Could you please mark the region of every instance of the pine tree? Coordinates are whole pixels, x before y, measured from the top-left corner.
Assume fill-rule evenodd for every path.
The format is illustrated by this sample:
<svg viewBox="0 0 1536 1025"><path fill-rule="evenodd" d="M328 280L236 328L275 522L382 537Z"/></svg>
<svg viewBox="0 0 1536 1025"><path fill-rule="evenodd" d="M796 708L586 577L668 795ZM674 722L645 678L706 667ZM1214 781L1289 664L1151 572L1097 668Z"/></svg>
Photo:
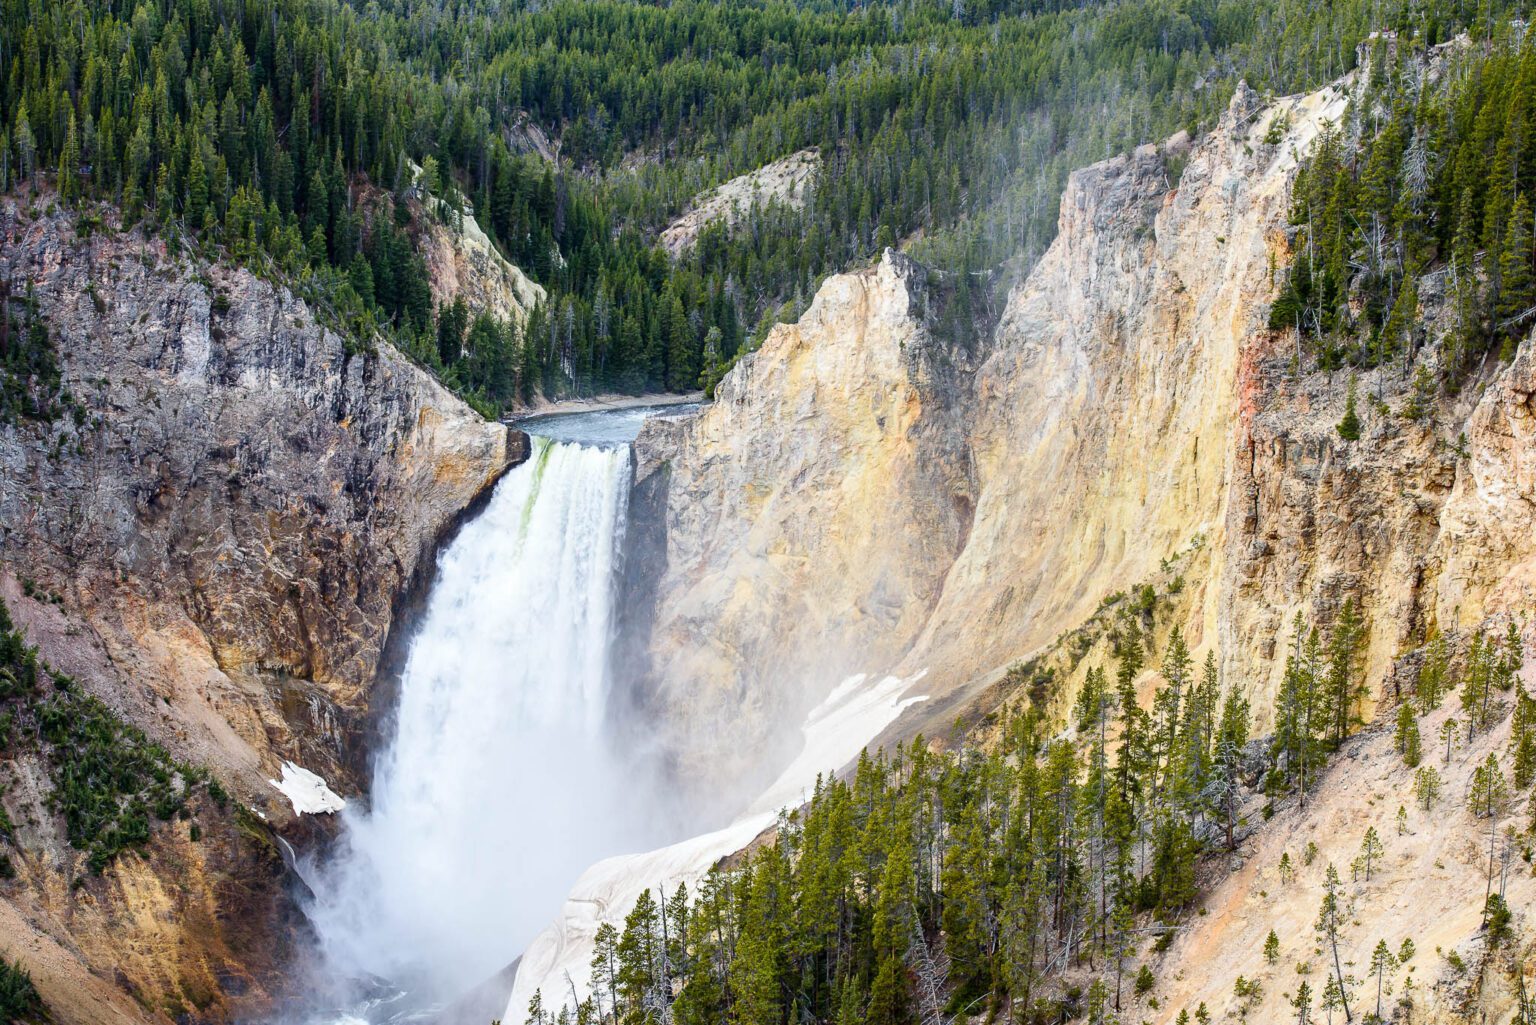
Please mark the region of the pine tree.
<svg viewBox="0 0 1536 1025"><path fill-rule="evenodd" d="M1442 723L1439 731L1441 739L1445 746L1444 762L1448 764L1451 759L1452 748L1460 723L1455 717L1448 716Z"/></svg>
<svg viewBox="0 0 1536 1025"><path fill-rule="evenodd" d="M1233 687L1225 697L1217 734L1213 781L1209 789L1223 822L1227 849L1231 851L1236 849L1235 829L1240 805L1240 775L1249 729L1249 706L1247 700Z"/></svg>
<svg viewBox="0 0 1536 1025"><path fill-rule="evenodd" d="M1331 862L1326 869L1324 884L1324 894L1320 907L1316 928L1322 939L1330 947L1333 963L1333 978L1338 988L1338 998L1345 1012L1346 1022L1352 1020L1339 946L1346 917L1342 894L1342 883L1334 866Z"/></svg>
<svg viewBox="0 0 1536 1025"><path fill-rule="evenodd" d="M455 364L463 354L465 333L468 325L468 308L462 296L457 296L452 303L445 304L438 310L437 339L437 354L443 366L449 367Z"/></svg>
<svg viewBox="0 0 1536 1025"><path fill-rule="evenodd" d="M1436 636L1426 647L1425 654L1419 673L1416 690L1420 714L1425 714L1438 709L1447 681L1449 669L1449 652L1445 637L1441 634Z"/></svg>
<svg viewBox="0 0 1536 1025"><path fill-rule="evenodd" d="M20 177L30 185L36 168L37 142L30 124L26 101L22 100L18 105L12 132L20 164Z"/></svg>
<svg viewBox="0 0 1536 1025"><path fill-rule="evenodd" d="M1371 962L1371 972L1376 977L1377 987L1375 1019L1382 1021L1382 1000L1385 990L1385 981L1398 967L1397 961L1385 940L1381 938L1373 951Z"/></svg>
<svg viewBox="0 0 1536 1025"><path fill-rule="evenodd" d="M1514 200L1508 228L1503 237L1499 258L1499 274L1502 283L1496 312L1508 331L1513 332L1536 303L1536 278L1533 274L1532 262L1533 258L1532 213L1529 201L1523 194Z"/></svg>
<svg viewBox="0 0 1536 1025"><path fill-rule="evenodd" d="M1369 826L1361 844L1360 855L1363 862L1366 881L1370 881L1372 865L1383 856L1385 851L1384 846L1375 827Z"/></svg>
<svg viewBox="0 0 1536 1025"><path fill-rule="evenodd" d="M1310 985L1304 980L1298 988L1297 992L1291 1002L1293 1007L1297 1012L1297 1025L1310 1025L1311 1019L1312 993Z"/></svg>
<svg viewBox="0 0 1536 1025"><path fill-rule="evenodd" d="M666 362L665 385L668 390L678 392L685 391L697 386L699 372L696 362L697 342L680 297L674 292L669 299L663 298L663 305L666 312Z"/></svg>
<svg viewBox="0 0 1536 1025"><path fill-rule="evenodd" d="M1536 782L1536 701L1522 689L1516 695L1516 705L1511 724L1510 745L1512 761L1512 775L1515 788L1522 791Z"/></svg>
<svg viewBox="0 0 1536 1025"><path fill-rule="evenodd" d="M1474 770L1473 781L1469 796L1472 811L1479 817L1494 817L1509 794L1507 782L1494 754L1490 752L1485 761Z"/></svg>
<svg viewBox="0 0 1536 1025"><path fill-rule="evenodd" d="M187 199L184 213L188 226L195 230L199 230L204 226L208 205L208 183L202 155L202 146L194 139L191 147L191 155L187 178Z"/></svg>
<svg viewBox="0 0 1536 1025"><path fill-rule="evenodd" d="M1467 673L1461 689L1461 705L1468 729L1467 736L1469 743L1478 730L1484 728L1488 721L1488 710L1493 682L1492 652L1484 635L1479 632L1473 634L1467 658Z"/></svg>
<svg viewBox="0 0 1536 1025"><path fill-rule="evenodd" d="M81 160L79 138L74 109L71 105L69 112L65 140L59 156L58 189L60 200L67 205L73 206L79 201L81 194L79 176Z"/></svg>
<svg viewBox="0 0 1536 1025"><path fill-rule="evenodd" d="M1396 748L1407 766L1416 768L1422 756L1420 733L1416 715L1411 704L1405 703L1399 707L1394 740Z"/></svg>
<svg viewBox="0 0 1536 1025"><path fill-rule="evenodd" d="M1364 632L1363 625L1352 598L1346 598L1330 634L1327 678L1328 724L1329 739L1336 748L1348 737L1351 727L1359 719L1355 708L1363 690L1356 671L1356 663Z"/></svg>

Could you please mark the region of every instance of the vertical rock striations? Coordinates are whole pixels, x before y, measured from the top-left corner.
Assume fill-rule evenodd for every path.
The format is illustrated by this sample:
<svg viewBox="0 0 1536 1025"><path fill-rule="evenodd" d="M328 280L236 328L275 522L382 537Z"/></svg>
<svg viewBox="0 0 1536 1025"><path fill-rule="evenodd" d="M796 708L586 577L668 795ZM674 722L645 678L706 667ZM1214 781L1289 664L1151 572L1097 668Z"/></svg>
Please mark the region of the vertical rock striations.
<svg viewBox="0 0 1536 1025"><path fill-rule="evenodd" d="M975 355L940 338L933 329L946 288L911 260L888 251L877 267L828 279L799 324L779 326L720 383L716 402L693 419L651 422L637 441L636 521L656 516L665 526L664 546L637 553L656 599L648 699L675 736L688 739L683 754L690 768L708 766L725 781L776 769L761 745L782 742L810 700L852 670L894 661L917 634L943 587L944 573L969 534L974 497L964 415Z"/></svg>
<svg viewBox="0 0 1536 1025"><path fill-rule="evenodd" d="M1268 104L1241 87L1216 129L1194 142L1182 135L1076 172L1062 200L1058 239L1013 292L978 366L935 337L913 285L922 272L888 256L878 269L828 280L802 324L780 329L722 388L720 402L686 425L659 427L641 440L642 478L664 477L665 568L656 574L657 618L651 647L657 699L724 751L843 668L929 670L926 692L969 693L1085 622L1107 595L1167 575L1163 559L1182 554L1189 580L1174 608L1196 648L1213 648L1266 722L1297 612L1325 626L1349 598L1367 618L1366 680L1373 693L1387 684L1392 660L1435 626L1469 625L1529 602L1536 581L1530 347L1421 424L1370 409L1363 443L1338 438L1348 375L1294 371L1294 337L1267 329L1268 307L1290 255L1289 199L1299 160L1322 129L1345 114L1352 78L1330 88ZM1398 366L1360 377L1359 388L1395 412L1408 386ZM935 701L933 716L953 715L955 704Z"/></svg>
<svg viewBox="0 0 1536 1025"><path fill-rule="evenodd" d="M242 271L179 255L138 232L86 234L71 215L32 212L0 199L0 273L18 298L30 290L53 341L69 403L57 420L0 423L0 593L42 656L182 760L209 768L240 801L274 823L290 819L288 801L266 782L291 758L351 796L366 782L347 773L369 710L371 688L405 593L429 572L438 539L507 466L525 455L526 437L483 419L387 344L357 353L289 291ZM60 1019L228 1017L269 998L297 915L286 900L278 848L253 812L201 807L202 839L183 822L157 824L142 851L121 855L102 877L91 877L64 838L41 781L0 791L19 827L14 841L21 880L0 889L0 919Z"/></svg>

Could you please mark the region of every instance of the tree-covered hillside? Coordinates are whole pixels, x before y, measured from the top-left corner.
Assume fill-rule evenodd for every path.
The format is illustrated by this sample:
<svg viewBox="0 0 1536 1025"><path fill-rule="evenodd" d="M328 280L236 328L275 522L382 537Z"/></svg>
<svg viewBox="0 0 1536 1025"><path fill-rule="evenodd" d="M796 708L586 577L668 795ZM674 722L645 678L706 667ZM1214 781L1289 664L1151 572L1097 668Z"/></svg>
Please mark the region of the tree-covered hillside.
<svg viewBox="0 0 1536 1025"><path fill-rule="evenodd" d="M1356 44L1375 27L1439 39L1504 4L1275 0L1133 0L1111 3L927 0L863 4L681 0L666 5L607 0L531 4L316 0L5 0L0 35L0 189L52 189L65 204L108 203L174 237L294 281L360 338L380 328L488 410L534 394L695 387L809 297L822 277L899 243L941 268L981 271L1013 258L1026 265L1050 239L1058 190L1069 168L1213 117L1239 77L1278 92L1329 79L1354 63ZM550 297L523 328L435 310L413 239L426 216L454 217L465 201L505 255L545 286ZM806 146L821 151L824 170L803 212L778 206L732 230L718 226L676 263L656 245L656 231L700 189ZM558 164L524 152L513 123L525 112L558 142ZM448 208L432 215L404 200L416 194L415 163ZM954 330L967 330L965 285Z"/></svg>
<svg viewBox="0 0 1536 1025"><path fill-rule="evenodd" d="M1255 739L1241 684L1221 680L1214 653L1198 666L1176 627L1160 651L1152 651L1157 604L1117 596L1114 663L1091 668L1067 723L1052 722L1028 696L1030 669L1022 666L988 743L937 753L921 738L890 756L863 756L850 779L820 780L808 805L783 814L773 840L693 888L643 895L620 928L601 925L593 958L593 992L572 1008L561 993L539 993L528 1010L528 1025L682 1023L892 1025L973 1020L1043 1025L1074 1020L1097 1025L1138 1020L1130 1006L1162 985L1150 966L1181 932L1196 929L1206 882L1226 874L1244 840L1280 806L1307 806L1330 759L1360 727L1362 621L1348 603L1324 631L1297 620L1277 646L1286 666L1273 734ZM1440 817L1465 816L1496 832L1507 824L1529 859L1531 825L1518 811L1536 781L1536 703L1517 676L1524 654L1513 624L1505 636L1437 637L1407 664L1417 665L1396 712L1402 793L1374 795L1396 812L1401 838L1409 805ZM1411 978L1412 939L1361 965L1340 961L1340 947L1359 938L1348 883L1385 870L1386 821L1347 839L1352 862L1324 865L1317 857L1319 835L1274 867L1284 887L1304 872L1321 881L1315 938L1288 931L1283 942L1304 964L1286 963L1295 1022L1384 1021L1380 995L1405 979L1402 1020L1417 1020ZM1486 893L1476 894L1492 951L1511 937L1499 866L1488 860ZM1236 1016L1200 1004L1160 1009L1179 1023L1247 1020L1262 983L1238 976ZM1439 748L1420 746L1419 722L1448 704L1462 711ZM1507 723L1508 739L1482 761L1452 756ZM1283 938L1271 931L1263 957L1276 965ZM1146 701L1143 672L1155 659L1157 678Z"/></svg>
<svg viewBox="0 0 1536 1025"><path fill-rule="evenodd" d="M1374 43L1365 88L1344 122L1319 140L1295 186L1296 255L1271 316L1272 327L1295 328L1321 369L1388 367L1414 379L1413 399L1400 412L1413 419L1425 416L1438 387L1458 388L1488 356L1509 357L1536 315L1536 234L1531 197L1536 194L1536 53L1519 22L1468 45L1427 54L1424 39L1380 37ZM1421 286L1433 291L1435 302L1422 308ZM1358 423L1344 423L1341 434L1358 436ZM1431 361L1420 354L1443 337ZM1438 326L1425 322L1444 314Z"/></svg>

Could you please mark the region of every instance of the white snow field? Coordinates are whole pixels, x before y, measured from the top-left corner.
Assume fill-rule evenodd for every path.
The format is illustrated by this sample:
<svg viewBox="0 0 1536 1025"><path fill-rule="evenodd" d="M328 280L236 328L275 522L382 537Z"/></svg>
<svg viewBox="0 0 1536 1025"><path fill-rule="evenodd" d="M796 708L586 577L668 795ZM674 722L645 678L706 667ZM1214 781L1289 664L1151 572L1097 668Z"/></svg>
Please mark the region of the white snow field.
<svg viewBox="0 0 1536 1025"><path fill-rule="evenodd" d="M290 761L284 761L281 780L267 780L271 785L288 797L296 814L321 814L339 812L346 806L346 802L332 791L322 777Z"/></svg>

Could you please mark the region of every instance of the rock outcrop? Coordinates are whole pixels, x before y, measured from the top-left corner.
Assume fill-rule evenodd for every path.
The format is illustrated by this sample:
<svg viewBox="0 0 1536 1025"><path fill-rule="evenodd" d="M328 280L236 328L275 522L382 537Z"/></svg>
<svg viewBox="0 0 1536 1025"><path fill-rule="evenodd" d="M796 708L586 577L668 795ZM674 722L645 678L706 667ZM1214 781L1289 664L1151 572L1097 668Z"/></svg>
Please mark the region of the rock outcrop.
<svg viewBox="0 0 1536 1025"><path fill-rule="evenodd" d="M0 424L0 582L14 616L43 657L184 761L208 767L241 802L275 824L291 818L289 802L269 784L286 758L319 773L344 794L356 794L373 683L404 600L430 573L438 539L526 447L526 437L482 418L382 340L368 352L353 351L290 291L242 271L181 256L138 232L84 234L72 215L28 211L9 198L0 202L0 272L18 297L29 287L52 336L72 406L58 421ZM81 868L46 845L26 855L32 886L0 888L4 913L33 931L20 951L57 947L74 960L36 971L42 987L78 988L71 978L118 969L120 991L135 994L151 1015L171 1012L173 986L147 951L179 951L164 961L220 965L237 955L274 960L280 939L233 943L282 915L281 866L274 851L243 854L234 835L192 848L158 835L148 853L123 857L103 884L72 890L66 884ZM259 1001L264 991L235 963L222 992L217 971L197 976L215 1016L242 990Z"/></svg>
<svg viewBox="0 0 1536 1025"><path fill-rule="evenodd" d="M1230 610L1218 587L1227 553L1225 530L1245 394L1243 377L1253 343L1261 342L1296 162L1324 123L1342 114L1346 96L1333 89L1266 108L1241 88L1218 126L1195 145L1181 137L1076 172L1064 193L1057 240L1024 282L1009 296L988 362L979 370L972 436L978 479L977 523L968 546L949 573L945 594L912 658L961 686L1028 654L1085 620L1106 596L1150 579L1164 559L1197 544L1211 549L1190 625L1195 643L1211 643L1219 618ZM1264 595L1286 609L1305 595ZM1289 127L1266 142L1276 118Z"/></svg>
<svg viewBox="0 0 1536 1025"><path fill-rule="evenodd" d="M1262 727L1268 722L1296 612L1325 627L1350 598L1367 620L1366 680L1373 697L1390 684L1392 660L1435 628L1468 626L1531 603L1536 537L1532 528L1531 344L1421 423L1369 410L1363 443L1338 438L1348 375L1293 371L1294 337L1267 328L1268 307L1290 255L1289 194L1299 161L1322 128L1344 114L1353 79L1311 94L1266 104L1242 87L1216 128L1195 142L1182 135L1074 173L1062 201L1058 239L1011 294L979 364L948 357L941 386L904 391L899 374L863 366L892 343L919 354L944 352L918 302L886 304L881 320L860 300L873 282L922 278L888 259L875 271L830 279L800 327L783 328L723 387L721 401L691 422L642 437L641 466L666 476L666 538L658 547L652 690L682 720L706 723L707 748L729 750L762 726L774 701L792 705L848 667L908 674L929 669L923 688L937 698L901 729L947 726L963 701L1091 619L1105 597L1143 583L1172 583L1164 560L1180 557L1178 601L1170 603L1197 652L1217 650L1225 676L1248 692ZM1395 412L1408 389L1401 365L1359 377L1358 389ZM906 419L865 413L915 394ZM825 665L826 677L808 678L804 667ZM837 379L827 367L861 369Z"/></svg>
<svg viewBox="0 0 1536 1025"><path fill-rule="evenodd" d="M689 742L681 749L690 769L706 766L719 782L765 783L748 777L753 770L774 775L778 768L760 745L790 739L807 708L839 679L874 664L895 662L917 634L942 588L946 568L966 544L974 500L963 411L975 355L944 340L932 329L944 289L911 260L889 251L875 268L829 279L798 324L779 326L719 384L714 403L696 418L652 420L636 444L636 496L631 519L664 524L663 558L651 560L655 601L650 694L659 722Z"/></svg>
<svg viewBox="0 0 1536 1025"><path fill-rule="evenodd" d="M661 232L660 242L673 257L680 257L693 247L702 231L712 224L723 222L733 227L742 221L756 206L779 203L795 208L801 208L821 166L820 152L813 149L800 151L728 180L697 197L687 210Z"/></svg>
<svg viewBox="0 0 1536 1025"><path fill-rule="evenodd" d="M462 298L472 318L484 314L506 323L523 325L532 309L546 298L545 290L504 257L476 220L473 205L460 195L460 209L456 210L426 190L419 179L423 169L411 164L418 181L412 190L417 223L421 226L414 241L426 265L433 302L440 307Z"/></svg>

